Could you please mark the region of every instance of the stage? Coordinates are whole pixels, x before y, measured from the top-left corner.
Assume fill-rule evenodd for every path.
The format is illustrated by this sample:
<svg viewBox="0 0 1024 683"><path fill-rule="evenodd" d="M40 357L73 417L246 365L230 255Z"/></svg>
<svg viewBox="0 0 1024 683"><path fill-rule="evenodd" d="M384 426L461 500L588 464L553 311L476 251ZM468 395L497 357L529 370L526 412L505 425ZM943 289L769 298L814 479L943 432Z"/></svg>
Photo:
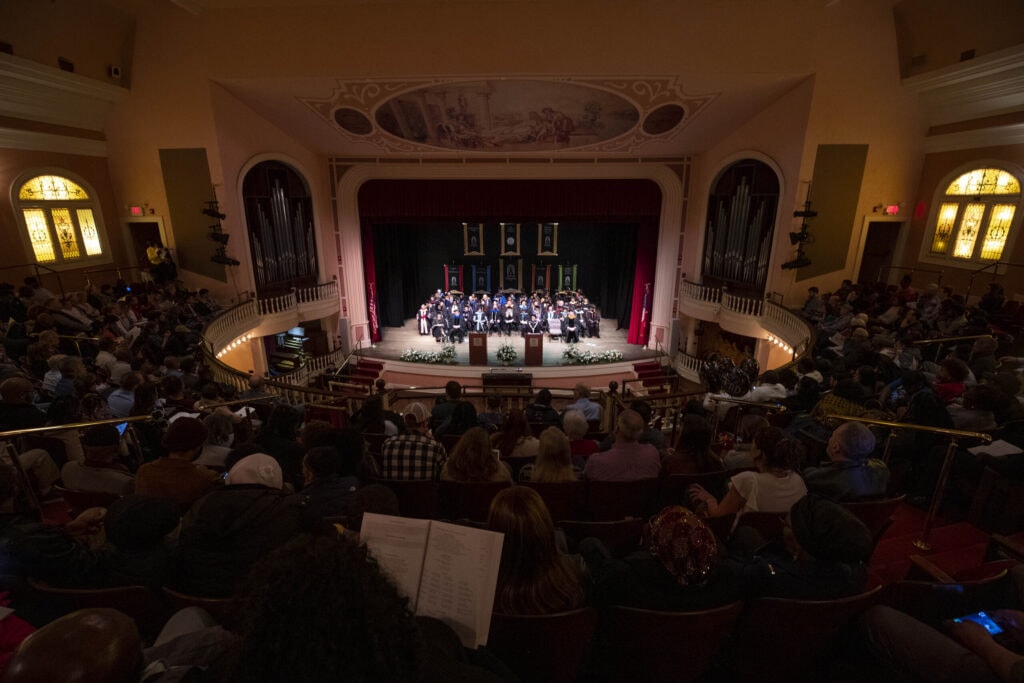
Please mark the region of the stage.
<svg viewBox="0 0 1024 683"><path fill-rule="evenodd" d="M600 338L583 338L576 346L579 351L603 352L618 351L624 357L615 363L582 364L568 364L562 357L569 345L559 340L552 341L545 333L543 345L543 366L525 366L525 340L519 333L508 336L493 334L487 338L487 365L469 365L469 340L455 344L454 364L419 363L402 361L401 356L407 349L428 353L440 351L443 346L431 336L419 335L415 319L408 319L403 327L383 327L381 341L357 350L360 356L384 362L386 379L390 385L422 386L443 384L442 377L466 382L475 379L477 384L482 373L527 372L533 374L535 386L562 386L574 382L586 382L594 386L601 386L612 380L634 377L633 364L665 356L663 351L644 347L627 343L627 329L614 330L615 321L602 320ZM497 349L504 343L512 344L518 354L516 360L506 364L496 358Z"/></svg>

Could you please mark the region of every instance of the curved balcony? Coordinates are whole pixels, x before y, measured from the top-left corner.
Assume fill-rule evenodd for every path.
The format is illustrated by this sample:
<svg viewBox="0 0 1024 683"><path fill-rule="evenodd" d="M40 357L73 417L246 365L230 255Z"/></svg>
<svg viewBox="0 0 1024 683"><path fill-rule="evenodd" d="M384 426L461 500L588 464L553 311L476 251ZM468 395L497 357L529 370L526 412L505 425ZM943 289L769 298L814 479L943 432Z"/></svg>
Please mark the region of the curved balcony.
<svg viewBox="0 0 1024 683"><path fill-rule="evenodd" d="M714 288L683 280L680 286L679 307L680 312L695 319L718 323L726 331L754 338L769 339L775 343L793 350L795 359L804 353L813 337L813 331L805 320L785 307L765 299L735 296L718 288ZM677 368L681 374L691 379L698 377L701 360L679 353Z"/></svg>
<svg viewBox="0 0 1024 683"><path fill-rule="evenodd" d="M203 333L204 339L215 353L224 348L243 335L262 336L278 333L296 326L302 321L318 319L340 312L340 301L337 281L332 281L310 287L294 289L290 293L274 297L249 299L227 310L207 325Z"/></svg>

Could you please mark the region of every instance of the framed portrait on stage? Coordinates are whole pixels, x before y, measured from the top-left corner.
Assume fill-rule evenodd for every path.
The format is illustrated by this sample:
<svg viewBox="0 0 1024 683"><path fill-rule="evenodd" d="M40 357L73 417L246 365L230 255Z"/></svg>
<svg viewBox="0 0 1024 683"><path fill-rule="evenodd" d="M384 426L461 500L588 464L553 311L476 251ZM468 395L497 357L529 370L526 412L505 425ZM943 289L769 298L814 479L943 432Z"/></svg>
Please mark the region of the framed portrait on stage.
<svg viewBox="0 0 1024 683"><path fill-rule="evenodd" d="M464 241L464 255L469 256L484 256L483 239L483 223L477 223L473 224L467 223L463 223Z"/></svg>
<svg viewBox="0 0 1024 683"><path fill-rule="evenodd" d="M540 223L538 226L538 256L558 256L558 223Z"/></svg>
<svg viewBox="0 0 1024 683"><path fill-rule="evenodd" d="M501 251L500 256L520 256L520 224L516 223L501 223Z"/></svg>

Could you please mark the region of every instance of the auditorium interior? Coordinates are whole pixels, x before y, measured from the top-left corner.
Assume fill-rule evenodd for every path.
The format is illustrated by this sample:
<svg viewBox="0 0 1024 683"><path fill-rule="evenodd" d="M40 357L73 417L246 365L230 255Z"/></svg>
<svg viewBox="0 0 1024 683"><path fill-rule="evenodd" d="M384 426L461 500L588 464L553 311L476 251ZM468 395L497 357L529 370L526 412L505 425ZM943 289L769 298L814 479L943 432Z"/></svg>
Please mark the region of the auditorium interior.
<svg viewBox="0 0 1024 683"><path fill-rule="evenodd" d="M524 409L546 388L561 412L586 388L604 409L589 431L613 439L632 400L654 407L648 425L681 450L690 406L703 400L716 449L731 447L746 413L786 413L783 403L752 399L768 372L796 372L801 359L841 358L852 328L829 328L834 318L866 309L855 293L832 306L829 293L872 292L894 303L871 314L872 344L900 358L907 301L942 294L986 325L930 328L915 341L932 373L957 346L992 343L1019 378L1024 365L1024 140L1024 4L1017 0L592 0L5 0L0 3L0 189L0 283L39 285L70 306L107 286L129 299L170 280L214 303L196 322L195 362L233 397L254 389L341 428L379 399L390 416L445 400L446 383L455 380L480 412L498 395L507 409ZM746 680L757 661L768 680L870 680L862 670L834 670L861 657L794 654L804 669L761 662L736 641L763 636L758 621L816 619L823 629L804 636L823 653L877 601L913 612L925 581L986 594L1010 581L1024 553L1023 469L982 467L965 493L955 449L1001 442L1019 459L1024 439L1000 420L982 430L954 420L927 435L943 441L928 490L891 490L867 566L872 590L817 612L805 604L775 613L763 598L735 611L701 663L685 652L669 663L647 642L656 680ZM607 637L605 621L653 629L654 621L600 611L567 676L604 681L587 648ZM54 505L14 450L28 436L15 429L4 452L28 490L27 505L46 520ZM646 517L671 496L664 472L657 490L620 494L647 501L624 516ZM85 335L62 334L61 352L93 357L99 319ZM829 458L829 432L802 432L807 457ZM899 420L869 410L858 417L883 439ZM491 634L528 639L515 624L494 622ZM698 627L682 619L659 626L695 638ZM105 606L100 599L47 595L73 606ZM549 671L516 670L523 680L562 680ZM266 403L255 404L242 420L266 419ZM25 326L13 316L0 324L5 336ZM825 294L819 316L809 302L810 291ZM614 523L587 509L591 524Z"/></svg>

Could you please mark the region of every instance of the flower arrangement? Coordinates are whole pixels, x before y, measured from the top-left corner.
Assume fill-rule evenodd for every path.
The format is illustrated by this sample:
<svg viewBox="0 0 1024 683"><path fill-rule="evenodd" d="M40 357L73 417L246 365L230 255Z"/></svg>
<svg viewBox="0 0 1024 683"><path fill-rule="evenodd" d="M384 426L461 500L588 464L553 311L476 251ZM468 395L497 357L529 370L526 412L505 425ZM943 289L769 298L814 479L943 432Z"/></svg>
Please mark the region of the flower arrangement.
<svg viewBox="0 0 1024 683"><path fill-rule="evenodd" d="M574 365L579 364L592 364L617 362L623 360L623 354L618 351L610 351L596 352L588 350L580 350L577 344L570 344L567 349L563 352L562 357L566 364Z"/></svg>
<svg viewBox="0 0 1024 683"><path fill-rule="evenodd" d="M410 349L404 350L400 357L400 360L410 362L440 364L455 364L455 346L452 344L446 344L442 346L440 351L434 352L426 352Z"/></svg>
<svg viewBox="0 0 1024 683"><path fill-rule="evenodd" d="M514 346L507 342L500 345L499 346L496 353L496 358L500 361L507 363L513 362L518 358L518 353Z"/></svg>

